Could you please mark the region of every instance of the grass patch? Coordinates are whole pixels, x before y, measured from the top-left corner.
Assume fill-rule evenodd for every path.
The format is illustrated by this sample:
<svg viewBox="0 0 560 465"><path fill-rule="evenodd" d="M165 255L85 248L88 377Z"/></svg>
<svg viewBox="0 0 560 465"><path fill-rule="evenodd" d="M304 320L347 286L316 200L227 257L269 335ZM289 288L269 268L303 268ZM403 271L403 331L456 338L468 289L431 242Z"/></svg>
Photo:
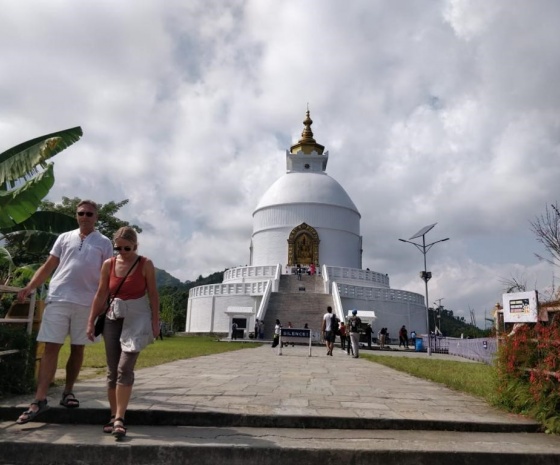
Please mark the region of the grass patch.
<svg viewBox="0 0 560 465"><path fill-rule="evenodd" d="M156 341L141 352L136 365L136 369L151 367L178 360L251 348L259 347L262 343L244 342L221 342L212 336L175 336ZM105 375L106 365L104 343L100 342L86 346L82 368L79 379L86 379ZM66 342L61 349L58 361L58 369L63 370L67 361L71 346ZM64 381L64 373L58 372L54 384L59 384Z"/></svg>
<svg viewBox="0 0 560 465"><path fill-rule="evenodd" d="M412 375L421 378L440 383L452 389L482 398L494 406L498 403L497 375L494 367L485 364L423 358L383 356L364 354L366 359Z"/></svg>

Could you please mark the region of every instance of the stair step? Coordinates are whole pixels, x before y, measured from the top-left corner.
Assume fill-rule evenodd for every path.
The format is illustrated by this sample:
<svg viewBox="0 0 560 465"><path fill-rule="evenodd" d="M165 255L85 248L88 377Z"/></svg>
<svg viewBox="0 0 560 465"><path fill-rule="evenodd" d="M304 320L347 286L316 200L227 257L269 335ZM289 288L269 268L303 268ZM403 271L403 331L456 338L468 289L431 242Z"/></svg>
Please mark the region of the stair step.
<svg viewBox="0 0 560 465"><path fill-rule="evenodd" d="M54 424L30 423L24 427L1 424L3 433L0 445L0 463L16 465L25 464L49 464L160 465L179 464L243 465L250 464L269 465L281 463L304 463L308 465L321 465L337 463L399 465L405 464L448 465L486 464L499 465L559 464L560 459L560 447L556 437L539 433L475 433L416 430L399 431L391 430L355 430L288 428L250 428L234 426L227 427L143 426L128 424L129 430L125 438L117 443L110 435L101 433L101 425L81 425L63 426Z"/></svg>

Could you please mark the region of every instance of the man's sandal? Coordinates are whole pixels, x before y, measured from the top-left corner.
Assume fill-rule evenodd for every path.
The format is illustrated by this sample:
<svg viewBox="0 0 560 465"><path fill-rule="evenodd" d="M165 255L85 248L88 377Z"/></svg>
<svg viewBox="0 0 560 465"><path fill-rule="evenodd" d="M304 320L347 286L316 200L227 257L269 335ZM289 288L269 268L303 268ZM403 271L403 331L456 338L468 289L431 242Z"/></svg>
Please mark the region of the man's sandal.
<svg viewBox="0 0 560 465"><path fill-rule="evenodd" d="M29 409L22 413L18 419L16 420L16 424L25 424L31 421L37 417L41 413L48 409L47 399L39 400L35 399L30 405ZM32 410L31 407L33 405L37 406L37 410Z"/></svg>
<svg viewBox="0 0 560 465"><path fill-rule="evenodd" d="M67 408L75 408L79 407L80 403L73 393L71 392L67 392L63 393L62 398L59 404Z"/></svg>
<svg viewBox="0 0 560 465"><path fill-rule="evenodd" d="M113 425L112 434L117 440L122 438L126 436L127 428L125 428L124 423L124 419L119 417L115 419Z"/></svg>
<svg viewBox="0 0 560 465"><path fill-rule="evenodd" d="M103 432L107 434L112 434L113 430L114 423L115 419L115 415L111 415L109 422L104 425L103 428Z"/></svg>

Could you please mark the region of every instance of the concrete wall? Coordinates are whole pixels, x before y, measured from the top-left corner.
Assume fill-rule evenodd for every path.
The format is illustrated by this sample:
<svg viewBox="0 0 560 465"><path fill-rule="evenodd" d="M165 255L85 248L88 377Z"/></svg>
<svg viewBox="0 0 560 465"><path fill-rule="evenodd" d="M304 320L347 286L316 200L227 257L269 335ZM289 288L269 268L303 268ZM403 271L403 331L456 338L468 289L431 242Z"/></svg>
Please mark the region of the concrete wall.
<svg viewBox="0 0 560 465"><path fill-rule="evenodd" d="M415 303L411 303L392 301L387 301L365 300L353 298L341 298L345 316L348 311L354 308L361 310L374 310L377 318L373 326L375 336L382 327L387 327L391 338L398 338L398 332L401 326L405 325L409 333L414 330L418 333L426 333L426 310L424 305L419 305Z"/></svg>
<svg viewBox="0 0 560 465"><path fill-rule="evenodd" d="M319 236L319 264L325 264L344 267L361 268L361 252L360 217L358 213L349 209L335 206L314 204L294 204L290 205L279 205L259 210L254 214L254 224L252 240L252 265L268 265L276 263L287 264L288 258L288 239L292 230L304 222L315 229Z"/></svg>
<svg viewBox="0 0 560 465"><path fill-rule="evenodd" d="M222 296L216 296L189 298L187 311L186 328L186 333L202 333L207 332L228 333L230 329L229 325L232 316L225 313L229 307L252 307L256 313L262 296L240 295L224 295ZM248 325L250 328L255 317L250 317L246 315L240 315L240 317L247 317L249 321Z"/></svg>

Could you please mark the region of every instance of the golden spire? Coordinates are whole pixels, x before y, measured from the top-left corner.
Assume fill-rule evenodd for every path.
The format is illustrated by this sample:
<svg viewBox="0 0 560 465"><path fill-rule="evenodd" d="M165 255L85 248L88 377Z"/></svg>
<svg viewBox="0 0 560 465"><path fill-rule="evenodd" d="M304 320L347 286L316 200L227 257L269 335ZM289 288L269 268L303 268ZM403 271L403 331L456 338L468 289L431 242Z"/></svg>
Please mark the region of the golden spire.
<svg viewBox="0 0 560 465"><path fill-rule="evenodd" d="M305 154L311 154L312 152L316 152L321 155L324 150L324 146L317 143L313 137L313 133L311 129L313 122L310 117L309 108L306 112L306 117L304 121L303 120L304 128L301 137L297 144L291 145L291 153L295 154L299 152L303 152Z"/></svg>

